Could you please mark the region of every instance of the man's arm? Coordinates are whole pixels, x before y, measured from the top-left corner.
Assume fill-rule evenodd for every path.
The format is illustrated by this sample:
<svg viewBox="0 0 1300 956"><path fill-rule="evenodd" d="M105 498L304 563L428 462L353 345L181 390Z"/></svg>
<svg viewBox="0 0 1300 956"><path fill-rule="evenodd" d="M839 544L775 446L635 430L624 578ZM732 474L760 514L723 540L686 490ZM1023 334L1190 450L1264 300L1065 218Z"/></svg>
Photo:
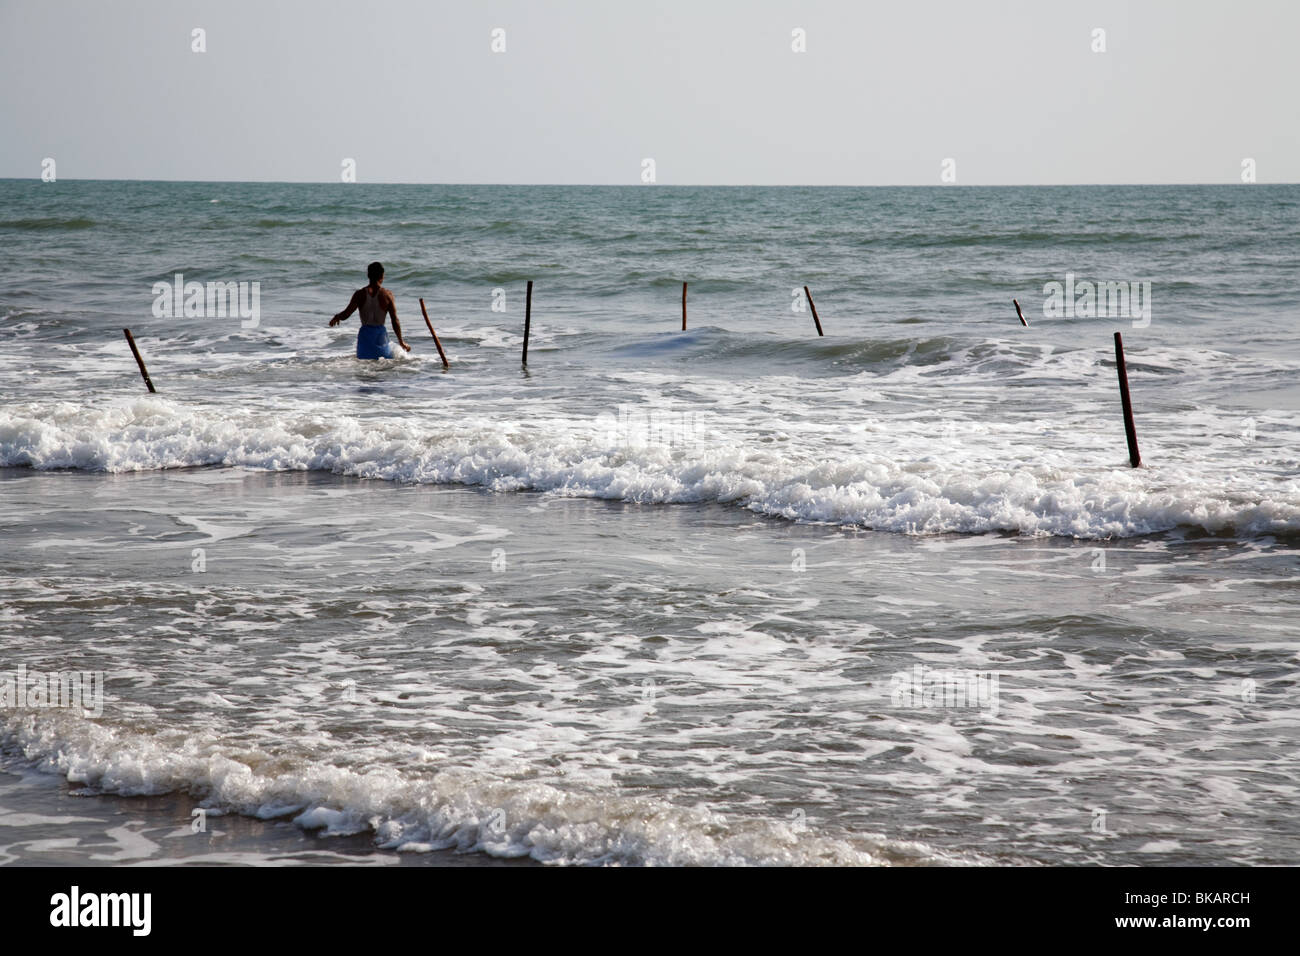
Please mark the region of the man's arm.
<svg viewBox="0 0 1300 956"><path fill-rule="evenodd" d="M329 327L334 327L351 316L359 308L359 301L362 290L357 290L352 296L346 309L335 315L329 322Z"/></svg>
<svg viewBox="0 0 1300 956"><path fill-rule="evenodd" d="M391 320L398 343L407 352L411 351L411 347L404 341L397 315L395 303L395 298L390 291L388 294L388 304Z"/></svg>

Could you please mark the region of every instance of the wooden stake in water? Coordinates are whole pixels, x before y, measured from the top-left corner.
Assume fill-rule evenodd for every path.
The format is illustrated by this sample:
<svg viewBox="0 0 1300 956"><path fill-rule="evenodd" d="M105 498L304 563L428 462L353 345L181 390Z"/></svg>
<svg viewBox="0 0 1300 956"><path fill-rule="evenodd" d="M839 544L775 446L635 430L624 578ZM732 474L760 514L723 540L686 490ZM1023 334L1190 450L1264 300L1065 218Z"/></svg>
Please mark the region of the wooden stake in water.
<svg viewBox="0 0 1300 956"><path fill-rule="evenodd" d="M824 335L815 306L808 287L804 285L805 296L813 316L819 337Z"/></svg>
<svg viewBox="0 0 1300 956"><path fill-rule="evenodd" d="M683 281L682 298L682 329L684 332L687 328L687 283Z"/></svg>
<svg viewBox="0 0 1300 956"><path fill-rule="evenodd" d="M1017 314L1023 326L1028 326L1027 321L1021 312L1021 308L1017 300L1013 298L1013 303L1016 309Z"/></svg>
<svg viewBox="0 0 1300 956"><path fill-rule="evenodd" d="M530 330L531 301L533 285L533 281L529 280L527 284L525 322L523 342L522 363L526 368L527 360L528 345Z"/></svg>
<svg viewBox="0 0 1300 956"><path fill-rule="evenodd" d="M150 393L156 393L156 389L152 383L144 362L131 333L130 328L124 328L123 332L137 363L143 379Z"/></svg>
<svg viewBox="0 0 1300 956"><path fill-rule="evenodd" d="M1121 333L1116 331L1114 335L1116 363L1131 467L1136 468L1141 464L1141 459L1137 441L1129 390Z"/></svg>
<svg viewBox="0 0 1300 956"><path fill-rule="evenodd" d="M422 298L419 301L423 316L427 326L432 336L445 369L449 368L449 363L434 329L429 318L425 304Z"/></svg>

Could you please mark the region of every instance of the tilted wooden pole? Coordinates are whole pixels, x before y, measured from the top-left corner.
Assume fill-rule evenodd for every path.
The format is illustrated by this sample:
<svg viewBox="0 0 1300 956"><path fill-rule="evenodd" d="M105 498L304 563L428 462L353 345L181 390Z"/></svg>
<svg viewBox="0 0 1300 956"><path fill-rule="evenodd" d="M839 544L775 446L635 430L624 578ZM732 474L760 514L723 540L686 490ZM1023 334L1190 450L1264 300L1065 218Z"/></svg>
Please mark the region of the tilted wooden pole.
<svg viewBox="0 0 1300 956"><path fill-rule="evenodd" d="M1021 308L1017 300L1013 298L1013 305L1015 306L1017 314L1023 326L1028 326L1027 321L1021 312Z"/></svg>
<svg viewBox="0 0 1300 956"><path fill-rule="evenodd" d="M156 390L151 380L142 357L139 351L129 328L124 328L123 332L138 365L142 377L150 393L156 393Z"/></svg>
<svg viewBox="0 0 1300 956"><path fill-rule="evenodd" d="M445 369L449 367L449 363L434 329L429 318L425 304L422 298L419 301L423 316L427 326L432 336Z"/></svg>
<svg viewBox="0 0 1300 956"><path fill-rule="evenodd" d="M808 287L803 286L806 298L813 316L819 337L824 335L815 306Z"/></svg>

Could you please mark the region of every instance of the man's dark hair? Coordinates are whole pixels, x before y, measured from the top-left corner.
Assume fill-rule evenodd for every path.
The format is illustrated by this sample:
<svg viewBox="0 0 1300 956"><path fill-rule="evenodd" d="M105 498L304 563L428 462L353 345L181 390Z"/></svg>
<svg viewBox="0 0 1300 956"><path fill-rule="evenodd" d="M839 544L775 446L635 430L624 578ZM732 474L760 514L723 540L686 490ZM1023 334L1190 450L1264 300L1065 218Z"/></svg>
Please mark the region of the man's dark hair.
<svg viewBox="0 0 1300 956"><path fill-rule="evenodd" d="M370 264L367 268L367 273L368 279L373 282L384 277L384 268L381 262L375 261Z"/></svg>

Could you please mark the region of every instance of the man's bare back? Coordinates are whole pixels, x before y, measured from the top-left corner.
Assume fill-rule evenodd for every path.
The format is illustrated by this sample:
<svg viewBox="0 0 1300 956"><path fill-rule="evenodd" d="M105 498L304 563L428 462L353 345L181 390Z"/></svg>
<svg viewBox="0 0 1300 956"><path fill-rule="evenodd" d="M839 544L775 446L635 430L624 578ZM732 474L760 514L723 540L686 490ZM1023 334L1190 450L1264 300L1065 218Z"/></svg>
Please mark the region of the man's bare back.
<svg viewBox="0 0 1300 956"><path fill-rule="evenodd" d="M350 317L354 312L360 311L360 316L363 327L370 326L383 327L386 319L390 317L398 343L402 348L409 352L412 348L404 340L396 312L395 299L390 291L382 287L383 275L382 265L373 262L368 271L370 284L354 292L346 309L331 318L329 325L333 327Z"/></svg>

